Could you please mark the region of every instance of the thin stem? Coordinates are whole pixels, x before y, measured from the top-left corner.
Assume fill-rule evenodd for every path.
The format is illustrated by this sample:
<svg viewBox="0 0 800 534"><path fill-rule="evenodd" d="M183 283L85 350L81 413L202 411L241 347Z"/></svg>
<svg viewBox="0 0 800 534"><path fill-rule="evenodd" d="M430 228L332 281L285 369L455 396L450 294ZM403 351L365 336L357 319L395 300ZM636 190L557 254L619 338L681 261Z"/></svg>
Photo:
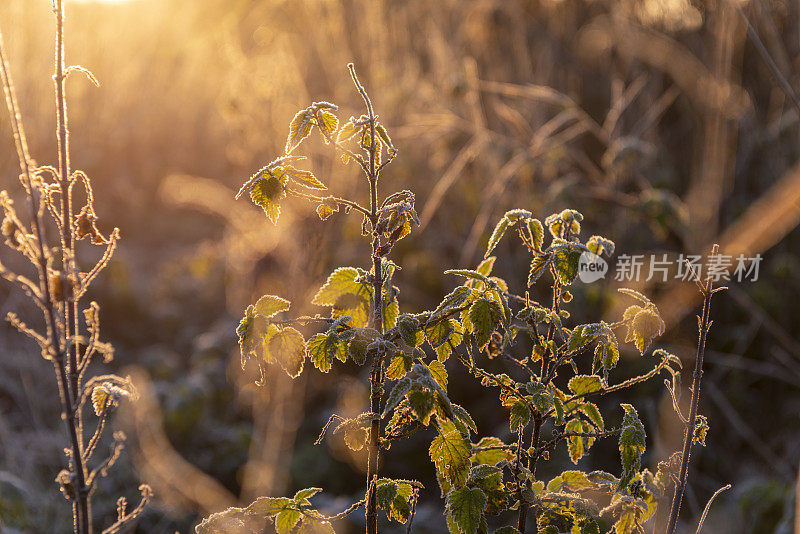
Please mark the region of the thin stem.
<svg viewBox="0 0 800 534"><path fill-rule="evenodd" d="M536 469L540 455L539 450L539 446L541 430L543 423L543 418L537 412L534 416L534 421L531 440L531 446L535 452L534 456L528 455L527 465L532 477L535 477ZM520 508L518 522L518 529L521 534L525 534L527 521L527 512L528 508L527 504L520 498ZM534 532L538 532L538 517L539 513L538 508L534 508ZM530 482L526 482L526 485L530 486Z"/></svg>
<svg viewBox="0 0 800 534"><path fill-rule="evenodd" d="M382 259L380 252L380 236L375 229L378 218L378 194L377 190L378 172L376 168L376 154L375 117L371 101L355 72L354 66L351 62L348 66L354 84L361 95L367 108L370 127L369 165L367 173L370 189L370 212L368 216L372 224L373 231L372 248L373 276L373 327L382 334L384 329L383 320L383 301L382 288L383 284ZM377 480L379 456L380 419L375 419L371 421L368 455L366 513L366 534L378 534L377 494ZM370 381L370 410L374 413L380 413L383 388L383 354L375 354L373 358Z"/></svg>
<svg viewBox="0 0 800 534"><path fill-rule="evenodd" d="M87 475L83 457L83 443L81 417L73 408L80 394L79 390L77 361L79 348L77 343L78 325L77 301L73 298L67 300L64 305L65 325L65 334L64 352L66 356L66 369L63 361L57 362L60 377L65 386L64 394L67 399L66 408L72 451L73 470L76 480L76 499L78 516L81 520L77 531L81 534L92 534L92 522L90 510L90 492L86 482ZM71 280L75 270L72 201L69 182L71 178L69 152L69 141L65 92L64 13L64 0L56 0L56 45L54 81L57 106L57 132L59 159L59 182L61 189L61 217L62 263L64 274Z"/></svg>
<svg viewBox="0 0 800 534"><path fill-rule="evenodd" d="M77 431L73 398L68 390L70 385L65 366L65 358L68 347L66 339L61 340L56 315L56 308L48 281L48 256L44 246L44 232L41 217L41 201L34 182L30 166L30 158L13 85L8 67L1 34L0 37L0 70L15 141L31 214L31 224L36 236L37 252L36 264L39 276L39 283L49 346L54 353L53 358L62 407L62 418L65 422L71 442L70 459L70 466L76 478L76 489L73 502L73 521L74 531L79 534L88 534L91 529L91 520L88 509L88 495L85 484L85 470L81 450L81 441ZM62 3L60 0L57 6L57 51L61 51L63 46L63 18Z"/></svg>
<svg viewBox="0 0 800 534"><path fill-rule="evenodd" d="M695 430L700 394L700 389L703 370L703 362L707 335L710 325L711 299L714 293L711 282L707 281L701 288L703 299L702 311L699 326L699 336L696 354L695 368L693 375L692 392L689 417L685 425L685 430L683 448L679 473L676 483L668 523L666 529L666 534L675 534L683 496L687 483L691 449ZM716 253L716 244L712 253Z"/></svg>
<svg viewBox="0 0 800 534"><path fill-rule="evenodd" d="M307 193L293 189L287 189L290 193L298 197L307 199L316 202L323 202L327 200L330 200L335 202L352 208L368 217L372 215L371 211L357 203L343 198L332 196L320 196Z"/></svg>

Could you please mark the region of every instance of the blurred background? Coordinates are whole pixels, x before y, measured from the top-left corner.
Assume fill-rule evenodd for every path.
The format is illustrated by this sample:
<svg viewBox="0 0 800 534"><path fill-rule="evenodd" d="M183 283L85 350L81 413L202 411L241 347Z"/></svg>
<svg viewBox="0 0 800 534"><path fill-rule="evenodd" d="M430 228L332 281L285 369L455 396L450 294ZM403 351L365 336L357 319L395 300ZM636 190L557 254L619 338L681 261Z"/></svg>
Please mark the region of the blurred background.
<svg viewBox="0 0 800 534"><path fill-rule="evenodd" d="M459 282L439 274L443 269L476 266L495 221L509 208L527 208L540 218L570 206L585 214L584 232L615 239L618 254L704 253L717 241L725 254L763 255L758 281L735 283L715 301L701 408L712 423L706 449L696 449L683 514L685 532L693 532L704 503L719 486L733 484L713 505L704 532L794 533L797 473L800 456L800 232L799 110L791 97L800 73L800 6L793 0L154 0L67 1L67 64L81 64L97 75L99 89L77 75L68 82L73 164L93 178L100 230L122 229L121 247L89 296L102 305L103 337L117 347L112 371L133 376L142 394L139 404L122 409L116 423L130 438L120 468L95 492L95 512L111 523L118 494L136 499L138 480L152 484L156 497L135 531L153 533L191 532L201 517L261 495L282 495L306 486L324 486L320 508L337 512L361 495L364 460L337 437L312 445L331 412L356 415L367 405L365 376L351 363L325 376L312 370L294 381L275 371L264 388L253 386L254 370L241 371L234 328L245 307L266 292L292 299L295 313L317 313L309 298L338 264L366 267L369 246L360 237L360 219L339 214L321 224L309 203L288 202L276 227L235 191L250 174L281 152L293 113L318 99L338 103L342 119L362 112L345 67L353 61L401 155L384 173L382 190L413 189L423 226L393 250L403 311L427 310ZM70 514L52 479L62 466L63 433L51 367L30 344L4 323L0 334L0 532L67 532ZM2 0L0 18L32 153L41 164L56 161L55 108L52 97L53 18L49 0ZM672 281L633 285L655 299L669 327L660 344L693 366L697 301L693 284ZM443 532L440 499L424 438L393 446L385 473L425 482L414 531ZM683 435L662 385L655 381L627 394L646 423L650 467L678 448ZM481 433L509 437L502 409L450 361L450 397L473 412ZM310 168L339 195L365 199L365 188L354 166L343 167L328 146L312 141ZM570 309L576 322L619 316L616 281L576 285ZM6 112L0 113L0 187L20 199L18 168ZM528 254L510 239L499 246L498 273L521 292L527 273ZM619 460L614 439L598 444L578 468L616 470ZM6 284L0 285L0 314L27 309L26 299ZM621 380L653 364L629 351L614 376ZM570 464L563 450L539 473L545 480ZM334 526L342 533L362 531L363 518L357 514ZM616 399L605 400L609 423L617 424Z"/></svg>

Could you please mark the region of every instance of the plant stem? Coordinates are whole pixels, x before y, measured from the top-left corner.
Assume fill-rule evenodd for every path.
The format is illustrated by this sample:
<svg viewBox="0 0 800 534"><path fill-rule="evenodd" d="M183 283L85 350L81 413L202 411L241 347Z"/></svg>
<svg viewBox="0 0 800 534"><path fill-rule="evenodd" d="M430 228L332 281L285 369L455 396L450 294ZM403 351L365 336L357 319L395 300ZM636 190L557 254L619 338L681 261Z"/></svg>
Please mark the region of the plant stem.
<svg viewBox="0 0 800 534"><path fill-rule="evenodd" d="M377 190L378 172L376 165L377 146L375 132L375 117L372 103L363 86L358 79L352 62L348 67L355 85L363 99L368 111L370 130L369 164L367 173L370 189L370 209L369 218L373 228L372 249L373 277L373 327L383 335L382 255L380 253L380 236L375 229L378 221L378 194ZM379 448L380 420L375 419L371 421L368 455L366 513L366 534L378 534L377 494L377 487L376 483L379 465ZM380 413L383 388L383 355L378 353L373 356L370 380L370 409L372 413Z"/></svg>
<svg viewBox="0 0 800 534"><path fill-rule="evenodd" d="M76 532L83 534L92 534L92 523L90 509L90 490L86 484L86 471L83 455L83 440L80 414L75 409L79 395L78 348L76 340L78 332L78 304L76 299L69 297L64 302L64 350L56 362L59 377L63 385L62 400L71 442L72 467L75 483ZM61 190L61 241L63 273L71 284L75 269L72 204L70 183L71 179L65 89L64 18L64 0L57 0L55 5L56 23L56 48L54 81L57 105L57 130L59 161L59 182Z"/></svg>
<svg viewBox="0 0 800 534"><path fill-rule="evenodd" d="M710 327L711 298L714 292L711 282L709 281L700 287L703 298L702 312L699 324L699 336L693 377L690 413L686 423L679 475L676 483L668 522L665 534L674 534L677 526L677 522L680 511L683 495L687 484L690 456L697 416L700 394L700 389L703 370L702 370L707 333Z"/></svg>
<svg viewBox="0 0 800 534"><path fill-rule="evenodd" d="M532 456L528 453L527 466L531 473L531 477L535 477L536 469L540 453L539 448L541 430L544 420L537 412L534 416L534 421L531 440L531 446L535 452ZM521 500L518 521L518 529L521 534L525 534L526 530L527 516L528 506ZM534 508L534 532L538 532L538 511ZM525 484L530 488L530 482Z"/></svg>

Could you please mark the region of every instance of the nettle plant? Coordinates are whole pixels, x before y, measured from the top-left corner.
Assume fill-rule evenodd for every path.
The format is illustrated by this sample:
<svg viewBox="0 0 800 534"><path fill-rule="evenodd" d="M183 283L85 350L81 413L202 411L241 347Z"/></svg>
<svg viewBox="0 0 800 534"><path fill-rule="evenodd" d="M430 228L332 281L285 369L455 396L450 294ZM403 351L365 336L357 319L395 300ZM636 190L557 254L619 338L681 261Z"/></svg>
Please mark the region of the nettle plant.
<svg viewBox="0 0 800 534"><path fill-rule="evenodd" d="M666 372L672 397L678 399L680 359L660 349L652 351L653 366L646 373L615 383L611 376L620 359L618 332L624 328L624 340L644 355L665 326L655 305L637 291L622 289L632 302L618 321L567 326L570 286L577 277L581 253L612 255L614 243L597 235L581 242L581 214L569 209L541 221L523 209L508 211L490 236L485 259L473 270L445 271L464 280L432 312L401 313L392 275L400 268L388 258L393 246L419 224L411 191L399 191L380 199L378 187L381 172L397 153L384 127L378 122L371 101L350 64L350 73L368 113L340 124L335 105L320 101L297 113L291 123L285 153L253 175L242 188L274 223L280 212L280 201L289 194L311 200L322 220L341 210L362 216L362 234L372 244L369 268L337 267L317 293L312 303L331 308L330 316L283 318L291 303L279 296L265 295L247 309L238 329L243 366L253 360L264 374L268 365L277 365L293 378L302 372L307 361L326 374L337 361L369 366L370 410L352 419L333 414L320 434L341 433L351 450L365 450L368 458L365 497L337 515L325 516L309 501L321 488L306 488L289 497L261 497L248 506L214 514L197 526L197 533L262 532L271 519L277 532L333 532L332 522L365 507L366 533L377 533L379 510L410 532L421 483L379 477L379 458L396 442L422 431L432 438L428 449L445 503L446 523L453 534L488 533L489 515L499 534L532 531L547 533L641 532L668 485L675 461L663 462L655 474L641 465L646 433L633 405L620 404L621 425L609 428L594 399L629 388ZM369 205L322 193L327 188L310 171L297 169L295 151L314 129L348 161L360 165L369 187ZM470 413L447 395L449 364L462 365L496 398L513 440L481 435ZM496 260L491 254L505 233L516 233L532 255L527 287L549 278L551 300L543 305L513 292L507 282L491 274ZM621 466L613 472L568 470L549 481L537 480L537 469L562 442L576 464L600 438L618 436ZM321 329L306 339L301 329Z"/></svg>
<svg viewBox="0 0 800 534"><path fill-rule="evenodd" d="M1 229L6 246L30 263L29 275L0 263L0 275L25 293L42 314L43 327L28 326L16 313L8 313L7 321L39 346L41 356L53 364L61 406L61 416L69 436L65 466L55 478L63 496L71 502L74 533L92 534L95 523L91 506L93 493L102 477L106 476L120 456L126 438L122 432L113 432L107 453L96 459L111 417L121 400L135 398L135 390L128 379L112 374L89 376L90 365L99 355L106 364L113 359L113 346L100 339L100 306L95 302L84 303L91 284L108 264L117 246L119 231L116 227L106 236L98 228L91 180L83 171L71 169L65 87L67 76L73 72L82 72L97 84L93 75L81 66L65 66L63 0L52 3L56 19L56 45L54 81L57 111L58 166L37 165L29 151L2 39L0 34L0 72L20 167L19 179L24 199L23 210L18 212L12 197L5 191L0 191L0 206L4 216ZM140 503L130 510L124 496L117 501L117 519L102 533L114 533L130 526L152 497L148 485L140 485ZM103 249L99 254L84 254L80 240ZM94 424L87 438L84 424Z"/></svg>

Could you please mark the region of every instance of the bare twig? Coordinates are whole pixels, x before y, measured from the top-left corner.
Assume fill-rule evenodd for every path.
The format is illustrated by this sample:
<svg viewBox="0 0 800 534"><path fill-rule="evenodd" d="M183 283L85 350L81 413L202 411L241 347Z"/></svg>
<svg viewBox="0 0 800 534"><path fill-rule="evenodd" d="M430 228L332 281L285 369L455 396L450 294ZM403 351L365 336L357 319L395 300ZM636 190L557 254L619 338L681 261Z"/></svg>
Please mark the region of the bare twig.
<svg viewBox="0 0 800 534"><path fill-rule="evenodd" d="M692 392L689 415L685 425L684 441L679 472L676 483L666 530L666 534L673 534L675 531L684 493L686 489L691 449L693 443L698 411L700 395L700 389L703 371L703 364L707 335L712 322L710 318L711 310L711 301L713 294L723 288L713 288L713 282L709 279L702 283L698 282L703 299L702 311L698 319L699 336L695 359L695 367L693 375ZM712 248L712 255L716 254L719 248L715 244Z"/></svg>

